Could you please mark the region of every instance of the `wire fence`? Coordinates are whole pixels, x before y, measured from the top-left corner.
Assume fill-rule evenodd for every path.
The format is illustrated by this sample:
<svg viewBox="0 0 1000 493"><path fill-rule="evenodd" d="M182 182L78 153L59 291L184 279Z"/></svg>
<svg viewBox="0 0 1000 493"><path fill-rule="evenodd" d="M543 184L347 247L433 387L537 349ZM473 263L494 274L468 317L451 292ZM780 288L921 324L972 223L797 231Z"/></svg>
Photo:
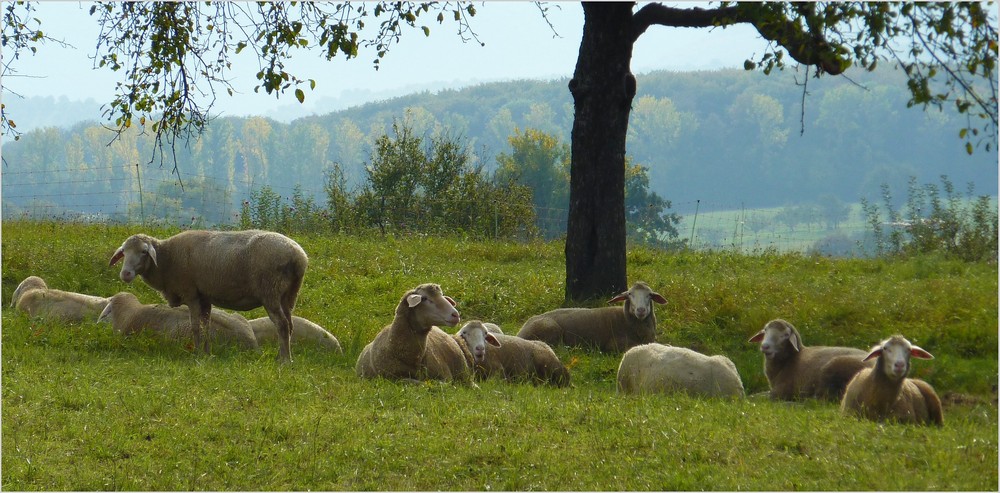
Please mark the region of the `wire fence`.
<svg viewBox="0 0 1000 493"><path fill-rule="evenodd" d="M180 181L166 170L151 169L122 174L122 168L108 166L19 171L3 169L0 175L3 220L48 220L70 222L142 224L155 223L176 225L182 227L238 227L257 186L251 179L221 181L214 177L191 173L181 173ZM681 219L676 225L677 240L686 241L688 248L743 251L749 253L771 250L783 252L816 252L841 256L865 255L863 241L869 228L859 205L845 206L847 212L837 220L825 219L817 214L792 219L786 207L748 209L736 200L707 198L702 200L674 203L667 213L676 213ZM296 193L313 201L319 214L327 207L327 197L321 183L295 186L269 185L270 189L288 203ZM565 231L567 210L554 208L534 208L538 231ZM418 223L420 211L411 211L413 224ZM474 208L469 209L478 214L490 214L481 207ZM485 222L499 222L500 218L484 218Z"/></svg>

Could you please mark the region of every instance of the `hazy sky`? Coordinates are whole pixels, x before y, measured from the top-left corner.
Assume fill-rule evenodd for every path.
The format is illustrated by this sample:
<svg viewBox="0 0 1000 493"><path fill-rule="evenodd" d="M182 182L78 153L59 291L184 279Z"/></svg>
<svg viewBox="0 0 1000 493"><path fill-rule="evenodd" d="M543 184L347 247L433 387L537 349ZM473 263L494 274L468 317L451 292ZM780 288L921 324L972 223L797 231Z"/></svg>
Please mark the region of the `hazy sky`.
<svg viewBox="0 0 1000 493"><path fill-rule="evenodd" d="M317 88L306 92L306 112L324 112L372 99L382 99L415 91L461 87L489 81L521 79L553 79L571 76L575 65L583 24L582 8L578 2L549 3L549 19L559 36L555 36L533 2L490 2L476 5L477 13L471 24L485 45L461 42L454 22L430 23L431 36L425 37L419 29L408 29L384 59L378 72L373 68L374 50L362 50L356 59L346 60L340 55L328 63L318 53L304 51L287 64L288 70L303 79L316 79ZM92 98L101 103L111 101L117 75L105 69L94 70L92 60L98 32L96 20L89 15L90 2L40 2L37 13L46 35L74 45L65 49L51 43L41 47L35 56L25 56L14 63L19 75L3 79L4 90L26 96L64 96L81 100ZM688 70L741 67L745 59L762 52L766 44L750 26L738 26L725 29L689 29L654 26L641 37L635 46L632 69L636 74L657 70ZM259 66L248 49L235 60L232 78L238 94L233 98L221 93L214 110L226 115L260 114L297 103L290 93L280 99L252 92ZM692 6L704 4L683 3Z"/></svg>

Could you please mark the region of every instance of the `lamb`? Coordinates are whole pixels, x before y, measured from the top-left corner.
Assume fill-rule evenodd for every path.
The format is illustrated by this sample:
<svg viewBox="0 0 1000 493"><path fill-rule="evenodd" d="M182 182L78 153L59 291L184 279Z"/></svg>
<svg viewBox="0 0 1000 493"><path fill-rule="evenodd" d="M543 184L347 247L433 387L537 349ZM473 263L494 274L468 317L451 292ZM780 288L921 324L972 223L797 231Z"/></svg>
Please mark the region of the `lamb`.
<svg viewBox="0 0 1000 493"><path fill-rule="evenodd" d="M293 315L292 320L293 329L291 339L297 345L306 342L314 343L320 347L340 354L344 353L337 338L322 327L307 319ZM277 343L279 339L278 331L271 319L266 316L248 321L258 343Z"/></svg>
<svg viewBox="0 0 1000 493"><path fill-rule="evenodd" d="M623 352L636 345L653 342L656 334L656 321L652 303L666 304L665 298L654 291L644 282L637 282L628 290L612 298L608 303L624 301L623 309L610 307L596 308L566 308L554 310L528 318L516 336L526 339L539 340L551 345L562 344L573 346L592 346L603 352Z"/></svg>
<svg viewBox="0 0 1000 493"><path fill-rule="evenodd" d="M393 321L379 332L363 349L356 364L356 372L360 377L368 379L380 377L413 383L428 379L432 380L453 381L475 386L471 379L471 370L459 345L453 337L440 329L437 325L453 326L460 322L460 314L455 308L455 301L444 294L438 284L422 284L405 293L396 308Z"/></svg>
<svg viewBox="0 0 1000 493"><path fill-rule="evenodd" d="M180 233L164 240L141 234L130 236L112 256L109 265L113 265L124 258L120 278L128 284L138 275L161 294L171 307L188 305L195 348L201 346L201 327L207 325L213 305L234 310L246 311L262 306L278 329L280 345L278 360L291 362L290 338L293 328L292 311L309 262L306 253L296 242L278 233L253 230L231 232L192 230ZM204 351L209 352L209 341L205 338Z"/></svg>
<svg viewBox="0 0 1000 493"><path fill-rule="evenodd" d="M93 320L104 308L108 302L107 298L88 295L79 293L50 289L42 278L35 276L29 276L22 281L15 290L12 296L11 306L26 313L31 317L66 322L80 322L86 320Z"/></svg>
<svg viewBox="0 0 1000 493"><path fill-rule="evenodd" d="M708 356L686 348L652 343L632 347L623 356L617 374L619 392L636 394L681 391L694 395L710 397L741 397L745 396L743 385L734 363L728 358L722 355Z"/></svg>
<svg viewBox="0 0 1000 493"><path fill-rule="evenodd" d="M798 330L790 323L781 319L770 320L757 334L750 338L748 342L760 342L760 350L765 356L764 369L770 388L770 398L777 400L795 400L805 397L813 397L825 400L839 401L849 380L859 371L872 365L863 361L867 353L857 348L826 346L804 346Z"/></svg>
<svg viewBox="0 0 1000 493"><path fill-rule="evenodd" d="M134 294L127 292L121 292L111 297L98 318L98 322L110 322L117 333L127 336L147 330L165 339L178 341L190 338L191 322L187 310L177 307L170 307L160 304L142 304ZM258 349L258 343L246 319L240 315L215 309L210 316L211 324L215 327L214 336L218 342L237 346L246 349Z"/></svg>
<svg viewBox="0 0 1000 493"><path fill-rule="evenodd" d="M509 381L518 381L529 380L536 384L543 383L561 387L570 385L570 371L563 365L549 345L541 341L528 340L491 331L494 327L499 328L493 324L470 321L455 335L466 340L469 347L478 347L480 338L488 342L491 336L496 342L488 346L483 344L484 356L473 364L475 374L482 379L498 375Z"/></svg>
<svg viewBox="0 0 1000 493"><path fill-rule="evenodd" d="M910 368L910 358L934 359L930 353L915 345L899 334L883 341L874 347L865 359L876 359L875 367L862 370L849 383L841 403L841 412L877 421L891 419L906 423L943 425L943 414L941 402L933 388L923 380L906 377Z"/></svg>

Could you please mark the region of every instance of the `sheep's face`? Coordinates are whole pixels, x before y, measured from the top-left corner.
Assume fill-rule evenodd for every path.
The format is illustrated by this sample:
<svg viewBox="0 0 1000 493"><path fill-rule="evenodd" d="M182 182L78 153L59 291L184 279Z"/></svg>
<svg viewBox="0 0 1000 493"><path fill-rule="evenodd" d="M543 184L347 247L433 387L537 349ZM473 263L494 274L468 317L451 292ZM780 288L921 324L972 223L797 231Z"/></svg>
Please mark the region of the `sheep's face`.
<svg viewBox="0 0 1000 493"><path fill-rule="evenodd" d="M150 241L146 238L137 235L133 235L127 239L111 258L109 265L113 265L119 260L124 259L120 275L121 280L127 283L132 282L137 275L144 274L157 265L156 258L156 250Z"/></svg>
<svg viewBox="0 0 1000 493"><path fill-rule="evenodd" d="M630 314L638 320L643 320L651 314L653 309L652 302L654 301L660 304L665 304L666 300L663 296L651 290L645 283L637 282L630 290L620 294L608 301L608 304L623 301L625 302L624 309L626 314Z"/></svg>
<svg viewBox="0 0 1000 493"><path fill-rule="evenodd" d="M461 328L457 334L464 340L473 356L475 362L478 364L484 361L487 348L487 343L496 347L502 346L499 341L492 333L488 332L483 324L478 321L471 321Z"/></svg>
<svg viewBox="0 0 1000 493"><path fill-rule="evenodd" d="M801 343L797 333L791 325L786 322L779 320L773 320L767 324L760 332L750 338L749 342L759 342L761 351L767 359L771 359L785 351L786 344L790 345L793 351L797 352L801 350Z"/></svg>
<svg viewBox="0 0 1000 493"><path fill-rule="evenodd" d="M903 379L907 376L910 368L910 358L915 357L923 359L933 359L932 355L923 349L913 345L906 339L901 336L894 336L875 347L865 359L866 361L876 357L881 358L881 366L885 376L894 381Z"/></svg>
<svg viewBox="0 0 1000 493"><path fill-rule="evenodd" d="M422 327L427 327L440 325L455 326L460 322L460 313L455 309L456 303L452 298L445 296L437 284L424 284L415 289L405 297L404 301L413 312L416 320Z"/></svg>

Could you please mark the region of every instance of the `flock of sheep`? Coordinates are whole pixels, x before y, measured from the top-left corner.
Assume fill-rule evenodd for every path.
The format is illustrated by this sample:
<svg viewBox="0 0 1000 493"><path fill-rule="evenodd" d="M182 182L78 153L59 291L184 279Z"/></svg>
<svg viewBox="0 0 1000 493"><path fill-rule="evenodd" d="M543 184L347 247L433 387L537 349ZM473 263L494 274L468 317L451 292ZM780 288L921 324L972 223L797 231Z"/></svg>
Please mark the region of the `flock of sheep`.
<svg viewBox="0 0 1000 493"><path fill-rule="evenodd" d="M423 284L406 292L396 307L394 318L362 350L355 368L360 378L384 378L402 381L445 380L476 386L474 379L496 376L509 380L567 386L571 374L552 349L552 345L581 346L623 355L617 374L618 390L625 393L682 392L706 396L744 397L743 383L733 362L723 355L712 356L655 342L656 324L653 303L665 304L666 300L641 281L612 299L608 303L624 302L622 307L556 309L527 319L516 336L505 335L497 325L472 320L450 335L439 326L455 327L461 320L455 302L436 284ZM144 305L131 293L123 292L107 298L50 289L40 277L27 277L15 290L11 305L33 317L65 321L96 320L110 322L116 332L127 335L146 330L174 340L193 340L195 348L210 352L210 340L253 349L266 342L278 342L278 361L291 361L291 342L313 344L342 353L338 339L317 324L291 314L309 262L298 243L278 233L252 230L235 232L187 231L163 240L139 233L128 238L111 258L109 266L123 260L120 278L128 284L138 276L162 295L169 305ZM840 402L841 412L870 419L943 425L942 404L932 387L923 380L908 378L911 358L930 359L934 356L898 335L884 340L868 351L843 347L805 346L797 329L785 320L773 319L748 341L760 344L771 399L790 400L809 397ZM239 311L263 307L269 316L249 321L237 314L212 309L212 305Z"/></svg>

